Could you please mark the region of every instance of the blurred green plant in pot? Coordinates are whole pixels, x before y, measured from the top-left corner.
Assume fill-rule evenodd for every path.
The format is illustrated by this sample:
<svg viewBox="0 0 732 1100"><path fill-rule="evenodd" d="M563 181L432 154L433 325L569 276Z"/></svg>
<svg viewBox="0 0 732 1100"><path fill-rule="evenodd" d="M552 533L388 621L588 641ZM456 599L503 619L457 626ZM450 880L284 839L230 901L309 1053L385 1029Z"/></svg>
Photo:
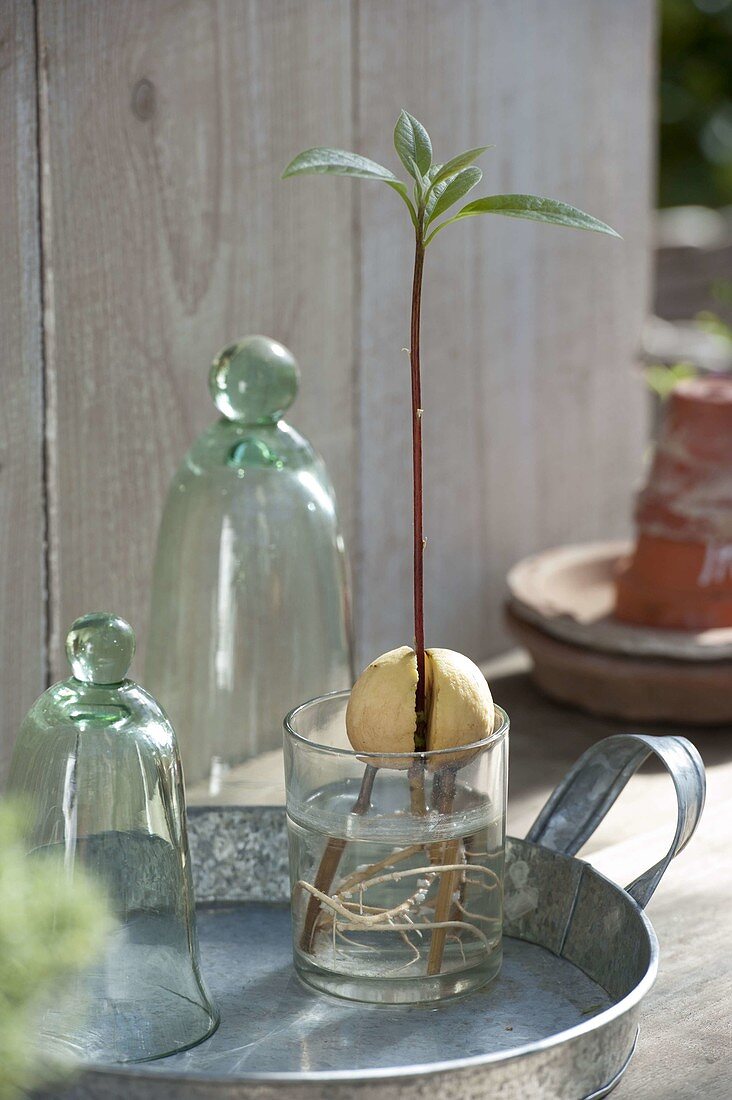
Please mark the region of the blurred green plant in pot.
<svg viewBox="0 0 732 1100"><path fill-rule="evenodd" d="M36 1037L39 1018L50 999L63 994L64 981L82 969L100 951L110 922L103 900L94 885L76 871L72 879L59 873L44 857L28 858L21 841L18 812L14 806L0 803L0 1100L13 1100L27 1096L28 1090L48 1083L68 1073L72 1065L51 1059L46 1051L40 1049Z"/></svg>
<svg viewBox="0 0 732 1100"><path fill-rule="evenodd" d="M697 376L704 371L698 364L689 360L681 360L675 363L667 364L655 362L648 364L643 371L643 376L646 383L661 401L665 401L680 382ZM716 314L708 311L697 313L695 323L698 329L726 342L732 351L732 327Z"/></svg>

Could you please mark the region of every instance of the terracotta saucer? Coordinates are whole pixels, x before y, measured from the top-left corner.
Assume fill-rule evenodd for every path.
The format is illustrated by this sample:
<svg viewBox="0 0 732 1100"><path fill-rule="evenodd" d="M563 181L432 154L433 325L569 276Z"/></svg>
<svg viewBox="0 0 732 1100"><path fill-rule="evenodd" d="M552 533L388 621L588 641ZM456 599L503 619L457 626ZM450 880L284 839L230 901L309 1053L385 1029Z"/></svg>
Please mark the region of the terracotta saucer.
<svg viewBox="0 0 732 1100"><path fill-rule="evenodd" d="M729 725L732 721L732 660L679 660L605 652L560 640L522 618L509 606L506 610L507 625L517 640L527 648L534 662L533 675L540 688L549 696L597 715L641 722L662 722L686 725Z"/></svg>
<svg viewBox="0 0 732 1100"><path fill-rule="evenodd" d="M631 543L616 541L565 546L549 550L525 559L515 565L508 574L509 607L514 617L552 637L578 647L610 654L649 658L670 659L676 662L718 662L732 659L732 629L716 629L696 633L669 629L657 629L620 622L612 616L615 596L614 581L617 570L632 549ZM732 696L732 681L728 681L727 688Z"/></svg>

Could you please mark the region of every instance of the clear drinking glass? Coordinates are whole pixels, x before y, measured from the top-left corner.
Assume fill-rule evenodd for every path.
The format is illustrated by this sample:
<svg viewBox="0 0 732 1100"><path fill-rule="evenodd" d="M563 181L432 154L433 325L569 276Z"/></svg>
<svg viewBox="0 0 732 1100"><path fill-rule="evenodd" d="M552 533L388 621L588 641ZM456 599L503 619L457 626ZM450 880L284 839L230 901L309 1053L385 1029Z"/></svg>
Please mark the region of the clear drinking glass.
<svg viewBox="0 0 732 1100"><path fill-rule="evenodd" d="M295 969L303 981L321 991L350 999L381 1003L429 1002L469 993L496 977L502 961L502 905L509 718L497 707L495 729L483 740L461 748L411 754L355 753L347 739L344 720L350 692L338 692L315 699L293 710L285 720L285 761ZM412 810L414 788L424 788L425 813Z"/></svg>

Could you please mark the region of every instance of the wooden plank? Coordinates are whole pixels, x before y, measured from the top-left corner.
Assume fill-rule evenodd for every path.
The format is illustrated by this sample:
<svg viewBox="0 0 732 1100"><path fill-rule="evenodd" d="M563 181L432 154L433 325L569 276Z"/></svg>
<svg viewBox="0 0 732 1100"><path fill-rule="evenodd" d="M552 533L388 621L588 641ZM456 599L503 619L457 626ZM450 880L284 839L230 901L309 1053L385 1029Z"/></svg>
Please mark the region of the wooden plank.
<svg viewBox="0 0 732 1100"><path fill-rule="evenodd" d="M670 868L647 910L659 939L661 951L659 977L644 1006L638 1052L617 1095L628 1100L685 1100L696 1096L711 1100L727 1100L732 1093L730 1006L732 987L729 964L730 908L732 900L729 878L724 872L732 840L729 805L732 794L732 765L718 763L709 770L708 803L702 823L689 848ZM636 853L646 842L646 853L662 852L645 834L633 843Z"/></svg>
<svg viewBox="0 0 732 1100"><path fill-rule="evenodd" d="M45 686L45 591L41 319L36 112L36 59L33 3L28 0L13 0L0 6L0 150L0 330L3 340L3 399L0 405L0 700L0 783L5 776L11 748L24 713Z"/></svg>
<svg viewBox="0 0 732 1100"><path fill-rule="evenodd" d="M53 667L61 672L63 636L74 616L91 608L111 608L128 618L143 636L158 518L169 479L196 433L216 415L207 394L207 368L216 350L240 334L264 331L291 346L301 363L304 384L291 418L321 449L333 472L347 534L353 542L355 515L351 185L337 180L279 181L280 172L296 151L318 143L351 144L350 12L347 0L288 0L242 3L40 0L40 35L47 61L42 107L45 124L44 170L48 173L46 254L56 330L50 360L53 467Z"/></svg>
<svg viewBox="0 0 732 1100"><path fill-rule="evenodd" d="M394 166L390 134L401 105L424 120L432 134L438 160L485 141L497 144L483 159L485 177L478 193L530 190L571 201L615 225L625 241L499 219L473 219L441 236L427 255L422 356L424 373L428 644L452 646L479 658L501 649L500 598L506 569L520 556L555 543L624 534L629 522L631 488L638 473L645 434L645 397L631 374L647 302L649 267L648 215L652 149L652 0L517 0L488 4L475 0L373 0L358 7L358 150ZM407 344L411 254L410 229L398 200L384 189L365 184L359 194L362 237L361 375L362 515L360 618L364 659L411 639L410 497Z"/></svg>

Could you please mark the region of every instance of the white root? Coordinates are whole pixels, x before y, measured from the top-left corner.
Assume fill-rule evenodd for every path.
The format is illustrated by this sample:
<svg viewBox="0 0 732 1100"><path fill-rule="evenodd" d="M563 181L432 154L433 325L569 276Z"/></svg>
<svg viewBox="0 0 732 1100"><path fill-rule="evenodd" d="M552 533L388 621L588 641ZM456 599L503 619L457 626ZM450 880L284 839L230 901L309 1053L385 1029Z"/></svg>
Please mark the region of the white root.
<svg viewBox="0 0 732 1100"><path fill-rule="evenodd" d="M406 921L414 928L414 923L412 919L408 914L404 915ZM415 928L416 933L419 939L424 939L421 929Z"/></svg>
<svg viewBox="0 0 732 1100"><path fill-rule="evenodd" d="M376 872L403 861L419 853L422 849L423 845L412 845L400 851L393 853L379 861L359 870L353 872L342 881L336 893L340 895L351 890L352 887L364 882Z"/></svg>
<svg viewBox="0 0 732 1100"><path fill-rule="evenodd" d="M379 921L398 916L411 906L411 899L409 898L392 908L373 913L355 913L336 897L331 897L304 880L299 880L295 886L307 891L319 900L321 904L350 921L357 921L358 925L367 926L376 925Z"/></svg>
<svg viewBox="0 0 732 1100"><path fill-rule="evenodd" d="M388 912L382 907L366 905L361 900L357 902L344 899L342 903L347 910L351 918L374 914L378 915L379 919L383 919ZM424 891L420 889L404 900L399 907L407 906L411 909L414 905L419 911L424 903ZM405 909L399 914L411 923L408 910ZM330 921L327 921L320 926L325 929L330 926Z"/></svg>
<svg viewBox="0 0 732 1100"><path fill-rule="evenodd" d="M418 947L412 943L407 932L401 931L399 933L400 937L408 948L414 953L412 958L405 964L389 971L386 973L394 974L402 972L412 966L420 960L421 954Z"/></svg>
<svg viewBox="0 0 732 1100"><path fill-rule="evenodd" d="M488 883L482 882L478 879L474 879L466 875L465 880L466 884L472 885L486 892L491 892L495 889L500 886L500 880L497 874L487 868L477 865L468 865L466 869L473 871L478 870L485 874L488 878L493 880Z"/></svg>
<svg viewBox="0 0 732 1100"><path fill-rule="evenodd" d="M388 882L398 881L406 877L423 876L427 878L440 874L452 871L465 871L468 865L461 863L433 864L377 876L363 881L360 885L365 889ZM494 872L480 865L469 865L470 871L482 873L498 882L498 878ZM345 891L339 888L336 896L348 896L353 890ZM304 880L300 880L297 885L307 889L313 889Z"/></svg>
<svg viewBox="0 0 732 1100"><path fill-rule="evenodd" d="M335 966L338 940L352 949L362 947L350 935L368 932L390 932L398 934L405 944L414 954L410 960L389 973L400 973L416 964L422 956L419 947L409 938L412 932L421 940L425 931L448 930L448 940L457 942L464 963L466 959L460 933L466 932L474 936L490 951L493 945L479 927L467 920L453 919L441 921L423 915L435 906L427 900L427 894L438 875L462 872L465 884L471 884L491 892L499 882L495 873L479 864L454 863L434 864L373 874L424 850L416 845L346 877L333 895L328 895L305 880L299 880L296 887L318 899L322 907L319 931L331 933L332 957ZM379 885L415 878L422 879L417 890L397 905L387 908L370 905L364 902L364 891ZM490 922L490 918L471 912L456 898L453 903L460 914L473 920ZM487 877L488 882L482 881L480 875ZM355 901L351 897L355 892L358 896Z"/></svg>
<svg viewBox="0 0 732 1100"><path fill-rule="evenodd" d="M383 907L366 905L360 898L358 902L348 900L344 899L343 903L349 910L357 912L362 915L365 911L383 913Z"/></svg>
<svg viewBox="0 0 732 1100"><path fill-rule="evenodd" d="M451 933L446 936L446 940L450 942L456 942L460 951L462 961L463 965L466 965L466 958L461 938L457 934Z"/></svg>
<svg viewBox="0 0 732 1100"><path fill-rule="evenodd" d="M497 918L479 914L469 910L457 898L454 903L457 908L466 916L474 920L482 921L488 923L500 923Z"/></svg>
<svg viewBox="0 0 732 1100"><path fill-rule="evenodd" d="M415 929L431 930L443 928L448 929L463 929L469 931L484 944L486 950L490 951L491 946L490 942L480 929L465 921L446 920L448 921L431 921L419 923L412 923L411 928ZM382 925L369 925L368 931L387 931L391 932L398 931L392 923L386 923ZM340 926L347 931L364 931L356 924L348 924Z"/></svg>
<svg viewBox="0 0 732 1100"><path fill-rule="evenodd" d="M465 848L461 842L456 862L440 862L453 855L448 841L432 845L415 844L393 852L380 860L352 871L329 894L303 879L294 888L302 890L320 903L320 913L314 930L331 940L333 964L339 951L367 952L374 949L358 938L368 933L392 932L399 936L413 957L385 973L400 974L419 963L423 956L420 948L425 942L424 934L443 929L448 941L457 945L464 966L467 961L462 936L470 933L489 953L498 943L494 935L491 939L477 926L497 924L495 919L467 909L465 894L470 888L490 893L500 886L500 879L495 872L481 863L471 861L489 857L492 853ZM418 880L411 894L392 907L367 904L363 895L369 890L385 884L406 882L409 878ZM432 888L442 875L453 876L455 889L451 901L451 909L442 920L436 920L436 900L428 898ZM436 862L404 869L396 866L424 852Z"/></svg>

